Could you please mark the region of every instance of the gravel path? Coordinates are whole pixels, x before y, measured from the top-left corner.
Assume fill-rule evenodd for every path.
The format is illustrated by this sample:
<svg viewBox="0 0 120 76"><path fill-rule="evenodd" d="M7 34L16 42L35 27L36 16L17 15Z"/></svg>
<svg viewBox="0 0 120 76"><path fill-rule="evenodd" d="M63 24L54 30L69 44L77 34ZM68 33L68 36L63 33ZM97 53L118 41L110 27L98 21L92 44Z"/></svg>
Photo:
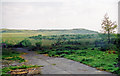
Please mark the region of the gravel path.
<svg viewBox="0 0 120 76"><path fill-rule="evenodd" d="M29 61L25 63L27 64L38 65L42 65L45 67L42 67L42 74L112 74L104 71L100 71L96 69L80 63L75 61L64 58L58 58L50 57L39 54L36 53L32 51L28 51L27 49L20 48L16 48L17 51L28 53L25 55L21 55L27 60Z"/></svg>

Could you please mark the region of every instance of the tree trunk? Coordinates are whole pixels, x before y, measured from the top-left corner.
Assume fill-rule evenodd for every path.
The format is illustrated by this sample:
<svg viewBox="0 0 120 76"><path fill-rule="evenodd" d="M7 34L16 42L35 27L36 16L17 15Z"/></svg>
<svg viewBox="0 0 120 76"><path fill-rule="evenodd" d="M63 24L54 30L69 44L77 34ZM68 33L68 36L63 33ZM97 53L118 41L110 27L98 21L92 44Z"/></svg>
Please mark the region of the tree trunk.
<svg viewBox="0 0 120 76"><path fill-rule="evenodd" d="M110 33L108 29L108 45L110 42Z"/></svg>

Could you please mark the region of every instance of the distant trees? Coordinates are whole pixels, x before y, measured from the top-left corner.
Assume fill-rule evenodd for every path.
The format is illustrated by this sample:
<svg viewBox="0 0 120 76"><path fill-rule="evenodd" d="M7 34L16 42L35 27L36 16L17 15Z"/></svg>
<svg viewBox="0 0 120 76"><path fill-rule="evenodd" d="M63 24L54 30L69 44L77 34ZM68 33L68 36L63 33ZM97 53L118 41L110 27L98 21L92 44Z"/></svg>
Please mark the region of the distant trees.
<svg viewBox="0 0 120 76"><path fill-rule="evenodd" d="M107 33L108 45L110 42L110 34L116 32L113 30L117 28L117 26L116 22L111 22L113 21L109 20L109 18L107 14L105 14L104 19L101 25L102 25L103 32L106 33Z"/></svg>
<svg viewBox="0 0 120 76"><path fill-rule="evenodd" d="M61 39L64 40L77 39L87 39L98 38L98 35L96 34L75 34L69 35L71 34L65 34L64 36L62 35L58 35L44 36L41 35L28 37L36 40L43 40L41 39L50 40L57 40L57 41Z"/></svg>
<svg viewBox="0 0 120 76"><path fill-rule="evenodd" d="M42 39L42 35L37 35L39 36L34 36L28 38L38 39Z"/></svg>

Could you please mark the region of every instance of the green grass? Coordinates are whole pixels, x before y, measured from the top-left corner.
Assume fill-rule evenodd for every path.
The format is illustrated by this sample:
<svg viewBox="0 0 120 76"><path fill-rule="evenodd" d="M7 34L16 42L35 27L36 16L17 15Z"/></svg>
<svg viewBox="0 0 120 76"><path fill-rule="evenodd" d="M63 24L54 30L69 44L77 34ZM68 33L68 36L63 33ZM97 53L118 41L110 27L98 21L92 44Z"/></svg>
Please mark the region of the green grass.
<svg viewBox="0 0 120 76"><path fill-rule="evenodd" d="M17 61L21 63L21 62L25 62L25 58L24 60L20 55L21 54L11 49L3 48L2 51L2 59L4 60L8 60Z"/></svg>
<svg viewBox="0 0 120 76"><path fill-rule="evenodd" d="M103 52L96 50L78 50L78 52L77 50L75 54L67 55L64 57L66 58L81 62L82 63L89 65L93 67L97 67L98 68L106 71L113 72L119 69L117 68L113 65L117 64L117 62L116 58L117 58L119 57L115 54L109 54L105 52Z"/></svg>
<svg viewBox="0 0 120 76"><path fill-rule="evenodd" d="M97 50L91 50L87 49L85 50L70 50L58 51L54 50L50 51L45 51L41 52L43 51L38 51L38 53L43 54L47 53L50 57L51 56L64 57L72 60L77 61L82 63L96 68L102 70L114 73L116 73L116 70L117 72L119 68L114 66L115 65L119 62L117 61L118 55L116 54L109 54L109 53Z"/></svg>

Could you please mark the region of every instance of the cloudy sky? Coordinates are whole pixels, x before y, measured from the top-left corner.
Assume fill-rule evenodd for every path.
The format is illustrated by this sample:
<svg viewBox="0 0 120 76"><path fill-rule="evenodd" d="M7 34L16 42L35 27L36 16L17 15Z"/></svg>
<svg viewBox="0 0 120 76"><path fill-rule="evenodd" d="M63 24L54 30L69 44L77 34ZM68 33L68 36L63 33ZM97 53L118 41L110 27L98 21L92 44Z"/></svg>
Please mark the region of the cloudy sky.
<svg viewBox="0 0 120 76"><path fill-rule="evenodd" d="M2 28L19 29L64 29L81 28L85 28L91 30L100 31L101 29L101 24L105 13L108 13L109 16L112 21L117 21L118 15L118 1L120 0L17 0L2 0Z"/></svg>

